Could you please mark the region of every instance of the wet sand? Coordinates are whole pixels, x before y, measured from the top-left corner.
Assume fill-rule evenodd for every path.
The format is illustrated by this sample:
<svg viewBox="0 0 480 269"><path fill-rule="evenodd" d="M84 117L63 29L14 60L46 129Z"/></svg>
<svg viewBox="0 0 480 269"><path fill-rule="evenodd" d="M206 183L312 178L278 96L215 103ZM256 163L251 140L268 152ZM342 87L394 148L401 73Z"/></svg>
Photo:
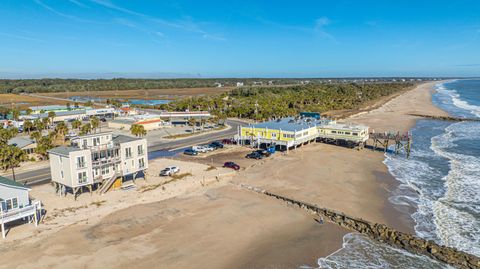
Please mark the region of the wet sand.
<svg viewBox="0 0 480 269"><path fill-rule="evenodd" d="M15 232L0 248L1 268L236 268L297 268L302 265L315 266L318 258L326 256L341 247L343 237L348 231L330 223L320 224L311 216L302 211L284 204L271 198L239 189L228 181L246 183L343 212L372 221L385 223L403 231L413 231L410 216L396 209L388 202L389 190L397 184L383 164L383 153L367 150L359 151L322 144L310 144L286 155L280 154L260 162L241 161L244 168L234 178L223 179L216 183L166 199L160 187L148 193L148 199L142 198L144 194L135 193L130 207L118 208L109 204L100 208L105 214L60 226L52 224L63 220L59 217L50 219L40 226L51 227L25 240L15 240ZM431 105L429 88L433 84L425 84L390 101L385 105L371 112L353 116L349 121L365 123L378 130L408 130L417 119L407 114L413 112L431 114L444 112ZM221 156L215 156L215 164L222 162ZM96 209L90 207L76 213L91 211ZM122 203L130 203L126 196ZM236 157L232 153L225 158Z"/></svg>

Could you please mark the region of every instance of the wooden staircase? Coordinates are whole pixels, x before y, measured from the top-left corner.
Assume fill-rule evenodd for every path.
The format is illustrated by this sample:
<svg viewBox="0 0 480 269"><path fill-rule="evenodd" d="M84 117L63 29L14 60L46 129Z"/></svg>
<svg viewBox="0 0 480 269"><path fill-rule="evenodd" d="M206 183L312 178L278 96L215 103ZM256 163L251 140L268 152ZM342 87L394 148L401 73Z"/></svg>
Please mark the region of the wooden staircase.
<svg viewBox="0 0 480 269"><path fill-rule="evenodd" d="M103 194L107 192L113 184L118 177L119 177L121 173L120 172L116 172L108 179L103 181L103 182L99 190L98 189L99 194Z"/></svg>

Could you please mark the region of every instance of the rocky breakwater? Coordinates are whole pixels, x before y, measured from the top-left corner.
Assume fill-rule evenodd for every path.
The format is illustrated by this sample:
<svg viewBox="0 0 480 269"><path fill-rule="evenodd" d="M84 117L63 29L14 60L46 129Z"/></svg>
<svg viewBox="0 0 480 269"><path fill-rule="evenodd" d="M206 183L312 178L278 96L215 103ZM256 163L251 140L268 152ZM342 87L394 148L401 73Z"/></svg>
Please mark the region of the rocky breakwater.
<svg viewBox="0 0 480 269"><path fill-rule="evenodd" d="M372 239L410 252L416 254L420 254L428 256L432 258L459 268L480 268L480 258L456 249L438 244L430 240L426 240L407 233L400 232L383 224L374 223L358 218L352 217L337 211L319 207L315 205L293 199L280 195L258 188L243 184L238 185L245 189L266 195L283 201L288 204L297 206L307 211L312 214L321 215L330 221L348 229L358 232L367 236Z"/></svg>

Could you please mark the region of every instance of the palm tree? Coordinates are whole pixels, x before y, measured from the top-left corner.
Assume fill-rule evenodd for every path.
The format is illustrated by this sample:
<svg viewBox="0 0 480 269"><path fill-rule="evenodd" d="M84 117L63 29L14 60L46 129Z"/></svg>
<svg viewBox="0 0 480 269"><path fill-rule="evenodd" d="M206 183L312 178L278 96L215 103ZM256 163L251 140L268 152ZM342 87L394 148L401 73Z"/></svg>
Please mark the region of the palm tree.
<svg viewBox="0 0 480 269"><path fill-rule="evenodd" d="M4 128L0 129L0 147L1 147L9 142L8 141L12 138L15 137L18 132L17 128L13 128L3 129Z"/></svg>
<svg viewBox="0 0 480 269"><path fill-rule="evenodd" d="M49 111L48 114L48 119L50 119L50 124L53 124L54 123L53 120L55 118L56 114L54 111Z"/></svg>
<svg viewBox="0 0 480 269"><path fill-rule="evenodd" d="M188 121L189 125L193 126L192 127L192 133L195 133L196 121L196 119L194 118L189 118Z"/></svg>
<svg viewBox="0 0 480 269"><path fill-rule="evenodd" d="M17 109L13 109L12 112L12 116L14 120L18 120L20 115L20 111Z"/></svg>
<svg viewBox="0 0 480 269"><path fill-rule="evenodd" d="M204 130L204 126L207 121L207 119L203 118L202 117L200 121L202 130Z"/></svg>
<svg viewBox="0 0 480 269"><path fill-rule="evenodd" d="M31 115L33 111L31 110L33 109L27 108L26 111L26 115Z"/></svg>
<svg viewBox="0 0 480 269"><path fill-rule="evenodd" d="M42 136L41 131L36 130L38 131L33 132L30 134L30 138L35 140L38 145L38 143L39 141Z"/></svg>
<svg viewBox="0 0 480 269"><path fill-rule="evenodd" d="M12 145L4 145L1 147L0 154L0 164L4 170L12 169L12 172L13 180L16 181L14 168L18 166L21 162L26 160L26 153L22 150L16 146Z"/></svg>
<svg viewBox="0 0 480 269"><path fill-rule="evenodd" d="M75 119L75 120L71 122L71 125L73 129L79 129L82 123L77 119Z"/></svg>
<svg viewBox="0 0 480 269"><path fill-rule="evenodd" d="M52 134L39 138L37 145L36 152L36 153L41 155L41 156L45 158L48 157L48 150L49 150L54 147L53 146Z"/></svg>
<svg viewBox="0 0 480 269"><path fill-rule="evenodd" d="M81 128L80 134L84 135L90 133L92 129L92 127L90 123L85 123L87 124L84 124Z"/></svg>
<svg viewBox="0 0 480 269"><path fill-rule="evenodd" d="M41 132L44 128L45 130L45 126L44 122L37 118L38 119L35 119L33 124L34 124L36 130Z"/></svg>
<svg viewBox="0 0 480 269"><path fill-rule="evenodd" d="M28 132L29 136L31 131L34 127L34 123L33 125L32 121L28 120L25 120L23 126L24 130Z"/></svg>
<svg viewBox="0 0 480 269"><path fill-rule="evenodd" d="M91 116L90 122L92 129L94 129L96 133L96 130L99 126L100 125L100 121L98 117L94 116L92 118Z"/></svg>
<svg viewBox="0 0 480 269"><path fill-rule="evenodd" d="M65 136L68 132L68 128L65 122L59 122L55 128L55 132L57 137L61 137L62 139L63 140Z"/></svg>
<svg viewBox="0 0 480 269"><path fill-rule="evenodd" d="M145 136L147 132L144 127L143 125L135 124L133 124L130 129L132 135L139 136Z"/></svg>

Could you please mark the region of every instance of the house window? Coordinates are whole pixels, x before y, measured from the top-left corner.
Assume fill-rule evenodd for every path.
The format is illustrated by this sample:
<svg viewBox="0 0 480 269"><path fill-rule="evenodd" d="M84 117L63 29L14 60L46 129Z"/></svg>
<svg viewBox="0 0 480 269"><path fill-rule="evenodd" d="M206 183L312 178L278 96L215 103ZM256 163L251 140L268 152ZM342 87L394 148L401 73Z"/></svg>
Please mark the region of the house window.
<svg viewBox="0 0 480 269"><path fill-rule="evenodd" d="M2 210L4 210L6 211L18 208L18 199L16 198L9 198L11 199L1 200L0 199L1 203Z"/></svg>
<svg viewBox="0 0 480 269"><path fill-rule="evenodd" d="M132 152L130 147L125 149L125 154L126 158L131 158L132 156Z"/></svg>
<svg viewBox="0 0 480 269"><path fill-rule="evenodd" d="M345 135L350 135L350 132L345 132Z"/></svg>
<svg viewBox="0 0 480 269"><path fill-rule="evenodd" d="M83 148L87 148L87 140L85 139L83 139Z"/></svg>
<svg viewBox="0 0 480 269"><path fill-rule="evenodd" d="M358 133L351 133L355 136L358 136Z"/></svg>
<svg viewBox="0 0 480 269"><path fill-rule="evenodd" d="M271 133L271 137L274 138L276 138L276 133Z"/></svg>
<svg viewBox="0 0 480 269"><path fill-rule="evenodd" d="M100 137L97 137L93 138L93 145L96 146L100 145Z"/></svg>
<svg viewBox="0 0 480 269"><path fill-rule="evenodd" d="M334 131L331 131L331 133L336 134L338 132Z"/></svg>
<svg viewBox="0 0 480 269"><path fill-rule="evenodd" d="M145 163L143 158L141 158L137 161L139 161L139 168L144 168L145 167Z"/></svg>
<svg viewBox="0 0 480 269"><path fill-rule="evenodd" d="M62 164L63 162L63 160L61 156L59 156L59 163Z"/></svg>
<svg viewBox="0 0 480 269"><path fill-rule="evenodd" d="M110 166L105 166L103 167L102 168L102 172L101 170L102 175L106 175L110 173Z"/></svg>
<svg viewBox="0 0 480 269"><path fill-rule="evenodd" d="M86 166L85 160L84 156L80 156L78 157L77 158L77 168L85 168Z"/></svg>
<svg viewBox="0 0 480 269"><path fill-rule="evenodd" d="M143 155L144 153L143 145L138 145L138 155Z"/></svg>
<svg viewBox="0 0 480 269"><path fill-rule="evenodd" d="M65 172L61 171L61 176L62 180L64 177L64 173Z"/></svg>
<svg viewBox="0 0 480 269"><path fill-rule="evenodd" d="M78 173L78 183L81 184L86 183L87 181L87 176L86 172L82 172Z"/></svg>

